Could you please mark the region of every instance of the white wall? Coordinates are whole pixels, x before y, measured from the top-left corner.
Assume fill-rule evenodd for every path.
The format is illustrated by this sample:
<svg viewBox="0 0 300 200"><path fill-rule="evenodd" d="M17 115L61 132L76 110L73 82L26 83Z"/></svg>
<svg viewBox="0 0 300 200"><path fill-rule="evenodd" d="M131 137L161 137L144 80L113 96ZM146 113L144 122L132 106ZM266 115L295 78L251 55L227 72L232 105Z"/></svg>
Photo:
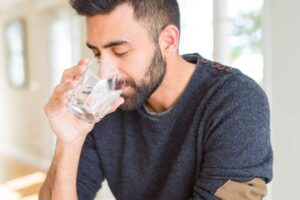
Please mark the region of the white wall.
<svg viewBox="0 0 300 200"><path fill-rule="evenodd" d="M266 0L266 16L266 26L265 43L266 47L265 51L266 67L266 88L271 98L272 112L272 139L274 151L274 179L272 185L272 200L299 199L300 160L300 106L299 107L300 99L300 66L299 62L300 54L300 16L299 12L300 4L299 0Z"/></svg>
<svg viewBox="0 0 300 200"><path fill-rule="evenodd" d="M8 83L6 75L7 70L4 47L2 39L0 45L0 134L0 153L4 153L29 161L33 164L37 164L43 167L47 167L50 163L52 157L54 136L51 131L43 111L43 107L50 96L51 92L48 84L51 82L49 60L49 51L47 38L48 36L48 28L46 22L48 18L46 13L50 12L55 7L62 8L67 6L66 1L54 1L47 0L44 4L42 1L34 3L30 0L24 0L7 8L1 8L0 25L0 37L3 38L3 27L9 20L17 18L23 18L26 22L26 36L27 66L29 81L28 87L24 88L12 88Z"/></svg>
<svg viewBox="0 0 300 200"><path fill-rule="evenodd" d="M43 140L47 140L45 130L43 126L45 122L43 115L42 108L45 98L43 98L45 90L44 89L46 84L45 63L41 60L43 56L42 52L35 50L44 48L40 42L36 39L41 37L41 29L38 28L39 20L36 16L33 8L31 4L22 3L14 8L13 12L9 9L3 11L3 16L0 23L4 24L11 19L18 18L20 17L26 20L26 33L27 43L26 48L28 57L27 60L28 77L30 78L29 86L26 88L12 88L8 83L6 75L7 71L6 61L5 57L3 44L1 44L1 50L3 53L1 59L1 80L0 78L1 92L0 105L2 106L1 113L2 117L0 127L1 139L0 141L1 149L7 153L21 156L25 156L32 158L44 158L49 148L45 147ZM4 29L2 25L0 29Z"/></svg>

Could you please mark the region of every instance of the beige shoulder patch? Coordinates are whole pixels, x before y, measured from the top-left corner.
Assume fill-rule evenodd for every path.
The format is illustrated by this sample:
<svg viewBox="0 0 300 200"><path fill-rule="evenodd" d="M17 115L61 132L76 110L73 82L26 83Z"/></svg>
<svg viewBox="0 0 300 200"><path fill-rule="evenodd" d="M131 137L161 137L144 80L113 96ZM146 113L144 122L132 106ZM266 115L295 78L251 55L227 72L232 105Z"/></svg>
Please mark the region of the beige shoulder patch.
<svg viewBox="0 0 300 200"><path fill-rule="evenodd" d="M267 195L267 187L265 181L259 178L256 178L252 180L251 181L242 183L229 180L222 186L216 191L215 196L223 200L259 200L263 197Z"/></svg>

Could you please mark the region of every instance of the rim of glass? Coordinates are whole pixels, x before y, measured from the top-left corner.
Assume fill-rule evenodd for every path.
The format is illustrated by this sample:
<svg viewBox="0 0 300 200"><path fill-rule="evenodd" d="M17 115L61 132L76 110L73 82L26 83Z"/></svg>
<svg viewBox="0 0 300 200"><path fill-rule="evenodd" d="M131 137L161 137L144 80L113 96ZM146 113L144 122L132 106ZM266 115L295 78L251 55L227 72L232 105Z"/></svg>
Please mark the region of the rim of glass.
<svg viewBox="0 0 300 200"><path fill-rule="evenodd" d="M98 80L96 81L102 81L100 80L104 81L109 80L109 77L103 78L101 78L94 73L90 68L89 65L93 63L94 62L96 62L100 64L103 62L100 59L96 58L90 58L90 59L87 65L88 65L87 72L88 73L94 77L94 78ZM115 72L116 73L113 73L111 77L114 77L116 80L116 84L120 84L121 81L121 84L126 86L127 84L125 80L121 80L119 74Z"/></svg>
<svg viewBox="0 0 300 200"><path fill-rule="evenodd" d="M101 78L94 73L91 69L90 65L95 62L99 63L101 66L102 61L100 59L96 58L91 58L87 64L88 65L87 72L89 72L89 74L90 74L99 81L104 80L110 79L108 77L106 78ZM118 75L117 73L113 73L111 77L112 77L116 76L117 78L117 82L118 80Z"/></svg>

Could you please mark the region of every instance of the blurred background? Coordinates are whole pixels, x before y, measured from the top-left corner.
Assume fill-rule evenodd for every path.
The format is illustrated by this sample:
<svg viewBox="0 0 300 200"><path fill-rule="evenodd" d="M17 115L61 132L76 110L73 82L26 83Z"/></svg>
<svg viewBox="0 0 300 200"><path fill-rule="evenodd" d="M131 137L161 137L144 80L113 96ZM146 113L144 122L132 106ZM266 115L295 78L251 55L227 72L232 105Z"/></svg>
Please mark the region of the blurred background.
<svg viewBox="0 0 300 200"><path fill-rule="evenodd" d="M85 46L85 30L84 19L76 15L69 7L67 0L0 0L0 176L0 200L38 200L37 193L45 177L45 173L50 165L54 149L55 139L53 134L43 113L43 107L61 76L63 70L70 67L82 57L92 56ZM274 151L274 178L269 187L269 195L265 199L272 200L298 199L298 189L300 162L299 158L300 150L300 110L299 106L300 98L300 78L300 64L298 63L300 55L300 15L298 11L300 0L179 0L182 17L182 33L180 50L182 54L186 53L197 52L203 56L223 63L238 68L258 82L268 95L271 107L272 123L272 130L271 134ZM96 199L113 199L106 182L98 195Z"/></svg>

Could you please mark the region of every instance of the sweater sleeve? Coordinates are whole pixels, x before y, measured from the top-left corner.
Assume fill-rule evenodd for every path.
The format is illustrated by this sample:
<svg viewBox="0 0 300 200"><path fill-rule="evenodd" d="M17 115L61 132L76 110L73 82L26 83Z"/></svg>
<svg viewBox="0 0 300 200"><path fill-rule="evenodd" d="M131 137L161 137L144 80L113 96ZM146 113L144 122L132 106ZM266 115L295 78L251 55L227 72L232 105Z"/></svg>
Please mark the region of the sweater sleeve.
<svg viewBox="0 0 300 200"><path fill-rule="evenodd" d="M207 120L206 133L203 141L204 149L204 159L195 184L193 190L193 195L191 199L196 200L235 199L243 200L244 199L260 199L265 195L264 191L252 198L244 196L254 194L253 190L259 192L262 187L266 189L265 184L271 181L272 177L272 160L273 158L270 140L270 112L267 97L261 88L253 81L247 77L242 76L233 78L216 92L207 106ZM260 188L256 188L255 184L250 182L257 180ZM226 196L236 196L236 198L222 198Z"/></svg>
<svg viewBox="0 0 300 200"><path fill-rule="evenodd" d="M103 173L101 169L101 164L97 152L93 135L92 131L87 137L83 146L80 158L77 177L77 189L78 199L81 200L90 200L94 199L96 194L101 187L102 182L104 178Z"/></svg>

